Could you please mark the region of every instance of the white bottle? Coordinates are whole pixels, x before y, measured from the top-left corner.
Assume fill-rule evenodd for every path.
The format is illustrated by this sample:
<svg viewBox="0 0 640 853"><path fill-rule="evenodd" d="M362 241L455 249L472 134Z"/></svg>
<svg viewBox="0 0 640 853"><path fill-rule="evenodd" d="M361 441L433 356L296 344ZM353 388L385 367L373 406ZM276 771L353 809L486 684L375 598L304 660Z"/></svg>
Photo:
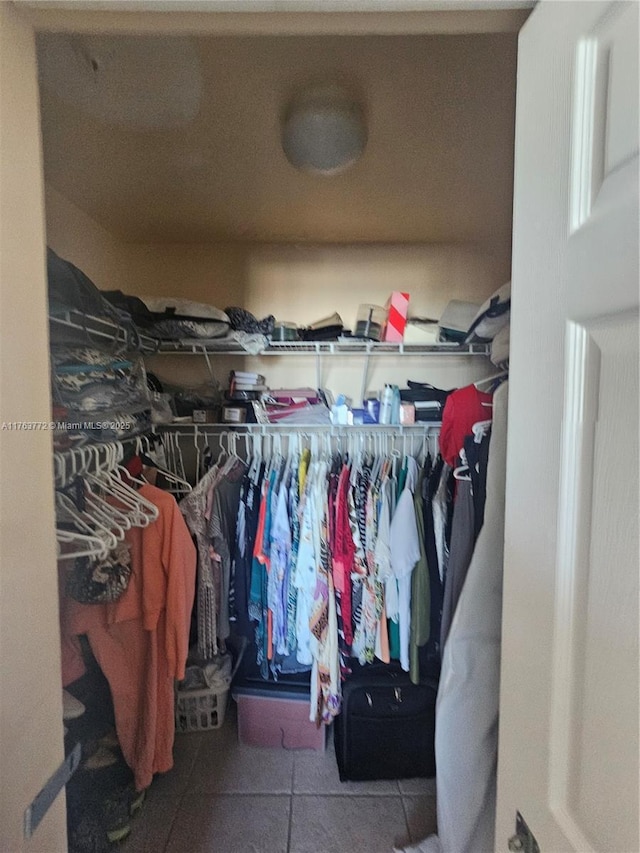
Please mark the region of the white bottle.
<svg viewBox="0 0 640 853"><path fill-rule="evenodd" d="M381 399L379 419L379 424L390 424L391 422L393 398L393 390L391 384L385 384Z"/></svg>

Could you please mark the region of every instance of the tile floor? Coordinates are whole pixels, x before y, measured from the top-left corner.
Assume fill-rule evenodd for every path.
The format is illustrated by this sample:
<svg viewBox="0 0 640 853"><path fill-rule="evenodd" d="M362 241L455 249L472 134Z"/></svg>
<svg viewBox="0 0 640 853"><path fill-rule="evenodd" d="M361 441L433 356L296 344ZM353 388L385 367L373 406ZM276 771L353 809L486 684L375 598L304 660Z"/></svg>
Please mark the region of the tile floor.
<svg viewBox="0 0 640 853"><path fill-rule="evenodd" d="M436 829L435 780L413 780L340 783L331 739L324 753L307 750L291 751L243 746L238 743L235 704L231 702L221 730L176 735L174 770L154 780L141 813L132 823L132 833L119 849L119 853L310 853L391 853L394 846L417 842Z"/></svg>

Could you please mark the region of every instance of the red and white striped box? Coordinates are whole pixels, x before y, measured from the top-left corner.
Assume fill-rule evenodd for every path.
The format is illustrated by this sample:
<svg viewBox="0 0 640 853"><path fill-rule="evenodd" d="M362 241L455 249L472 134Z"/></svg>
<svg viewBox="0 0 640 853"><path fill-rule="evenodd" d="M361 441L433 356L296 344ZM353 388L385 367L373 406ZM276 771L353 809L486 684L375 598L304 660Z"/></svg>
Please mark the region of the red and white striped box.
<svg viewBox="0 0 640 853"><path fill-rule="evenodd" d="M399 343L403 341L404 333L407 321L409 301L409 294L401 292L393 292L387 304L388 310L388 316L384 339L385 342Z"/></svg>

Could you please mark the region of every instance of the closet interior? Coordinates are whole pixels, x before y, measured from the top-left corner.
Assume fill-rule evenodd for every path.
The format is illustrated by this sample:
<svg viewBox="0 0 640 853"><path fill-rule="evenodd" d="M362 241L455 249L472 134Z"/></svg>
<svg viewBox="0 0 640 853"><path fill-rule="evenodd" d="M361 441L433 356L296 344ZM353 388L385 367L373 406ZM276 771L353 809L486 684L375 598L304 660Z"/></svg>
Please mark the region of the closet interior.
<svg viewBox="0 0 640 853"><path fill-rule="evenodd" d="M82 832L121 841L156 774L168 772L182 737L223 727L229 701L237 703L239 738L248 745L324 750L327 730L338 717L334 736L341 779L436 776L433 727L442 656L485 514L494 394L507 378L511 216L517 39L513 13L460 13L450 31L388 34L135 34L40 32L38 42L47 226L53 412L66 748L82 743L82 766L68 787L70 849L83 850ZM383 691L390 672L393 701L425 691L405 729L414 747L408 766L392 720L352 721L360 679ZM308 166L295 159L314 156L328 111L348 137L325 142L347 161Z"/></svg>

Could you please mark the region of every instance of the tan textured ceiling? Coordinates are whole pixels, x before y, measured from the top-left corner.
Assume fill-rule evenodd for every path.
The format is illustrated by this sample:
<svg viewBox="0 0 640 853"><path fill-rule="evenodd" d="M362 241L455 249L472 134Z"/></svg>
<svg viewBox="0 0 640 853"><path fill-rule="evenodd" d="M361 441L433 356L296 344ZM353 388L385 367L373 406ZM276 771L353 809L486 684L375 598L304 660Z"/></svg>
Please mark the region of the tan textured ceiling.
<svg viewBox="0 0 640 853"><path fill-rule="evenodd" d="M510 238L515 95L516 33L474 35L259 37L210 36L172 42L170 37L144 36L128 41L120 52L110 44L71 35L73 54L98 58L98 69L70 74L62 37L47 33L39 36L45 175L53 186L110 231L132 241L194 241L237 240L335 242L504 242ZM330 178L297 172L288 164L280 147L280 120L289 99L306 85L339 80L362 98L368 117L368 144L363 158L347 172ZM115 79L117 90L100 91L100 86ZM202 91L194 106L194 78ZM176 68L178 60L192 66Z"/></svg>

